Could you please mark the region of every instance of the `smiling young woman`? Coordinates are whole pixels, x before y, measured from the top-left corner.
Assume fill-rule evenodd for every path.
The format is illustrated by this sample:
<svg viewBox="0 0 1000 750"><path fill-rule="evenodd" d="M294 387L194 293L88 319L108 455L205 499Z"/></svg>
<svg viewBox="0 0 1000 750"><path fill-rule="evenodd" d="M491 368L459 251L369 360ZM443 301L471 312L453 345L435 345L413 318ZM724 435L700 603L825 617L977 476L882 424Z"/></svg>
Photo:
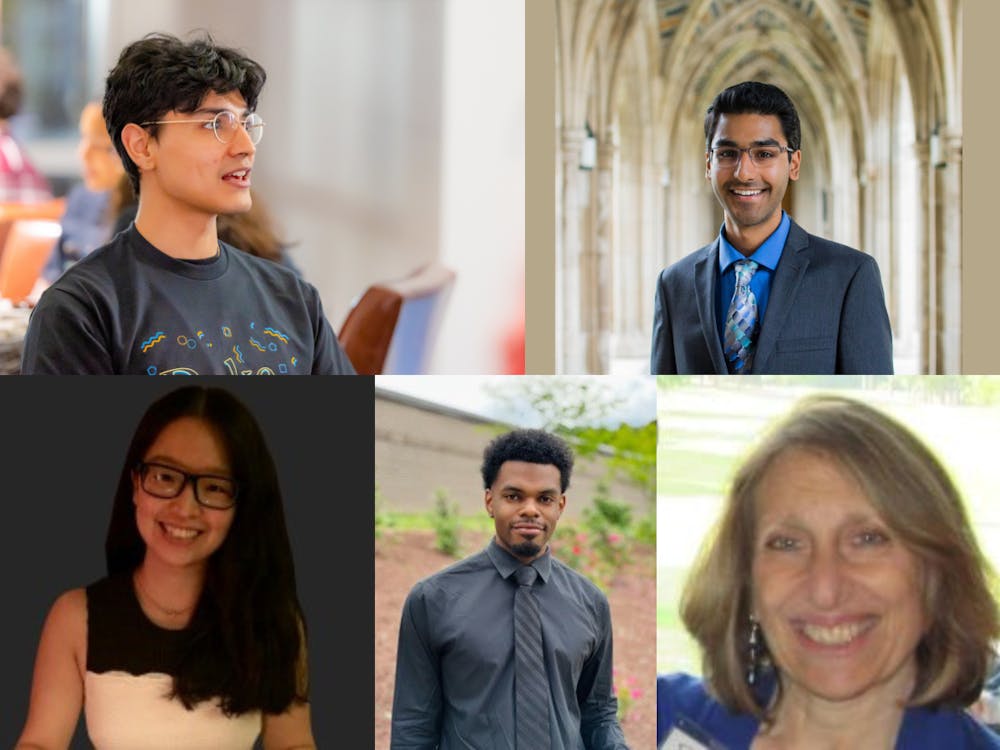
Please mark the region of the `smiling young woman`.
<svg viewBox="0 0 1000 750"><path fill-rule="evenodd" d="M314 748L309 712L304 615L298 601L293 563L275 465L256 420L242 403L224 389L195 386L173 390L150 405L134 433L120 476L105 545L108 576L87 587L66 592L54 604L43 629L37 656L28 717L17 748L66 748L83 709L89 738L96 748L125 747L141 750L194 748L249 749L260 735L266 747Z"/></svg>

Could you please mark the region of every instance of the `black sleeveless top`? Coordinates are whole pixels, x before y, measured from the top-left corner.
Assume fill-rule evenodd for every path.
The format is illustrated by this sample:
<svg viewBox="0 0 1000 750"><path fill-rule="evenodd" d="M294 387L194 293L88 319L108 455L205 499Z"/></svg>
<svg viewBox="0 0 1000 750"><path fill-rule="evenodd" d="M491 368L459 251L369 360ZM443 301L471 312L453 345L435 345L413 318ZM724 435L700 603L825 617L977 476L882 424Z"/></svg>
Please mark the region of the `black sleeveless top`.
<svg viewBox="0 0 1000 750"><path fill-rule="evenodd" d="M143 611L136 596L131 574L120 574L97 581L86 588L88 625L84 706L88 735L97 750L250 750L261 729L261 715L258 711L227 718L215 701L201 702L188 711L178 699L170 697L177 666L190 638L190 631L164 629L150 621Z"/></svg>

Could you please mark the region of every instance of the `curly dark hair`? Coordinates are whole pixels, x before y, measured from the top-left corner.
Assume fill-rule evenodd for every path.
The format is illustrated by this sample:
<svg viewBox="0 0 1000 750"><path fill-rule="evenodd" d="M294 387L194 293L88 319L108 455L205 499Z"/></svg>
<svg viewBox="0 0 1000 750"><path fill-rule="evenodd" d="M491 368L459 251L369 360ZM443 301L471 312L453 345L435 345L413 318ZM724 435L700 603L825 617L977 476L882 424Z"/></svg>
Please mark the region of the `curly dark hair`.
<svg viewBox="0 0 1000 750"><path fill-rule="evenodd" d="M489 443L484 451L481 469L484 487L488 489L492 486L503 463L507 461L522 461L532 463L554 465L560 471L561 491L565 492L569 484L574 461L573 451L565 440L551 433L537 429L517 429L499 436Z"/></svg>
<svg viewBox="0 0 1000 750"><path fill-rule="evenodd" d="M139 124L159 120L168 112L190 113L196 111L208 93L226 94L238 90L250 111L255 111L260 92L266 80L266 72L260 65L236 49L218 46L207 32L188 42L165 33L151 33L125 47L107 78L103 106L103 114L110 136L119 154L135 193L139 195L139 170L127 153L121 138L122 129L129 123ZM148 124L147 128L154 138L159 126Z"/></svg>
<svg viewBox="0 0 1000 750"><path fill-rule="evenodd" d="M794 104L783 90L774 85L755 81L746 81L725 89L717 95L706 111L704 126L707 150L712 149L712 141L720 116L724 114L756 114L777 116L789 146L794 152L801 148L801 132L800 121Z"/></svg>
<svg viewBox="0 0 1000 750"><path fill-rule="evenodd" d="M217 387L185 386L168 393L150 405L136 428L122 468L105 545L108 575L131 572L144 560L145 546L136 525L133 492L133 473L163 429L181 417L196 417L212 426L221 440L240 490L233 522L223 543L210 557L204 587L188 628L187 648L174 681L174 694L189 708L199 702L218 697L226 714L239 714L257 709L274 714L284 713L294 702L303 703L307 696L305 622L296 591L294 564L287 532L276 468L258 423L245 405L228 391Z"/></svg>

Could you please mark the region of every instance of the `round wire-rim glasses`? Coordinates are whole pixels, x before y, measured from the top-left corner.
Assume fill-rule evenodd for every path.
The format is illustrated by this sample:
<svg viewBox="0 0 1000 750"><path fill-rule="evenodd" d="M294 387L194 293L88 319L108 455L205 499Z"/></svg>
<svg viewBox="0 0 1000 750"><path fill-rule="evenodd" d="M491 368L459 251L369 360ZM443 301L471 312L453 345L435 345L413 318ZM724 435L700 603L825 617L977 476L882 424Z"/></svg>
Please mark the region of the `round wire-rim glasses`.
<svg viewBox="0 0 1000 750"><path fill-rule="evenodd" d="M181 123L200 123L212 130L217 140L224 144L232 143L240 125L245 129L253 145L257 145L261 140L265 123L260 115L254 112L247 115L242 120L229 110L218 111L211 119L189 119L150 121L141 123L141 126Z"/></svg>
<svg viewBox="0 0 1000 750"><path fill-rule="evenodd" d="M753 146L745 148L739 148L735 146L723 145L711 149L713 163L720 168L726 169L735 167L739 162L744 151L748 154L753 164L759 167L764 167L774 165L778 156L786 152L790 154L796 151L788 146L772 145Z"/></svg>
<svg viewBox="0 0 1000 750"><path fill-rule="evenodd" d="M155 462L139 462L136 467L142 489L148 494L161 499L173 499L180 495L186 486L191 482L195 500L204 507L221 510L231 509L235 504L239 489L236 481L229 477L211 474L196 474L185 472L175 467Z"/></svg>

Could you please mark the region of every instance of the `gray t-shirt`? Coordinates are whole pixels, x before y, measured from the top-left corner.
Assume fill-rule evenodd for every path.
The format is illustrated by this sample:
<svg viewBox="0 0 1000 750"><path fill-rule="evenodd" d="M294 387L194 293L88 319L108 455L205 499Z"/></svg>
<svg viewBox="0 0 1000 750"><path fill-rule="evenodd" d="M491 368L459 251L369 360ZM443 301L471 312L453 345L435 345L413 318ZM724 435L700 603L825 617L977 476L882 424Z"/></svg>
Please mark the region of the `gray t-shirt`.
<svg viewBox="0 0 1000 750"><path fill-rule="evenodd" d="M31 315L22 357L21 374L180 374L184 375L355 374L323 312L317 289L281 265L249 255L221 242L218 256L204 261L185 261L172 258L156 249L132 226L69 269L42 296Z"/></svg>

